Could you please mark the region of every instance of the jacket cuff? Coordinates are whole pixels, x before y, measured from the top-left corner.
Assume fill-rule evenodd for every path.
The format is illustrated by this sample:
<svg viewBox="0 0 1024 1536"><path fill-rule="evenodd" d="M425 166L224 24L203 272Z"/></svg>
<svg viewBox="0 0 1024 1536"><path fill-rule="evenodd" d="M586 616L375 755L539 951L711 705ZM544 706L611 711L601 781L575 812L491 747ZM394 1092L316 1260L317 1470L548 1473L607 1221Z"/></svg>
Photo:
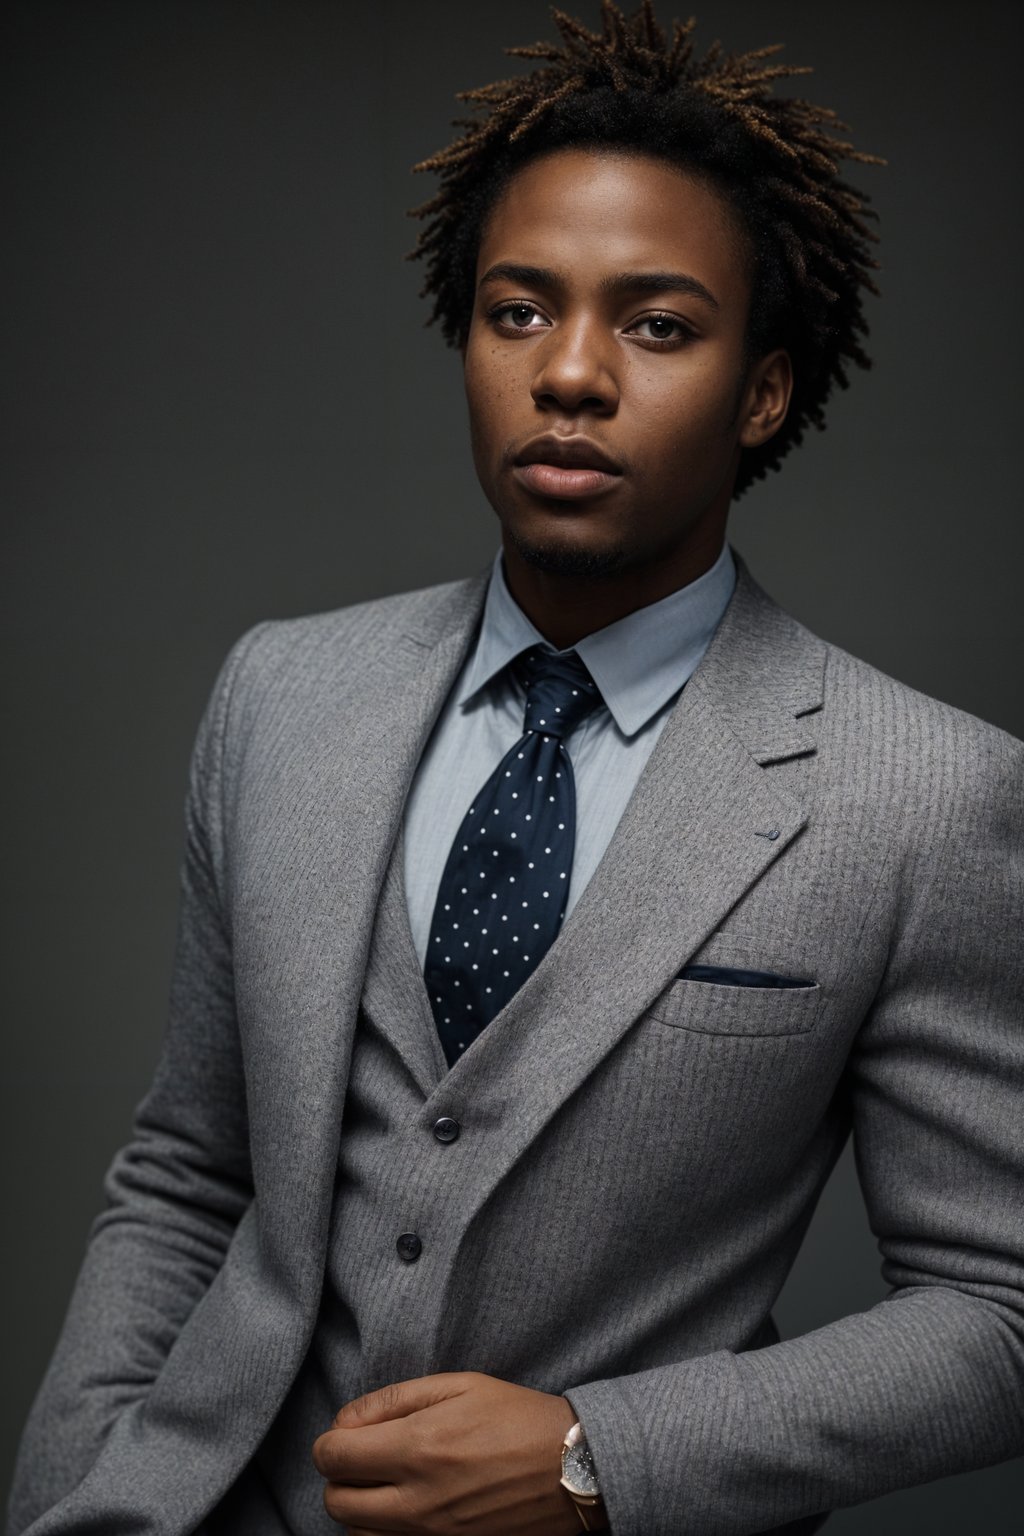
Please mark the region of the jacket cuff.
<svg viewBox="0 0 1024 1536"><path fill-rule="evenodd" d="M651 1479L641 1427L641 1416L625 1378L590 1383L566 1389L563 1394L569 1401L582 1425L594 1461L612 1536L628 1536L632 1533L645 1533L653 1528L650 1505Z"/></svg>

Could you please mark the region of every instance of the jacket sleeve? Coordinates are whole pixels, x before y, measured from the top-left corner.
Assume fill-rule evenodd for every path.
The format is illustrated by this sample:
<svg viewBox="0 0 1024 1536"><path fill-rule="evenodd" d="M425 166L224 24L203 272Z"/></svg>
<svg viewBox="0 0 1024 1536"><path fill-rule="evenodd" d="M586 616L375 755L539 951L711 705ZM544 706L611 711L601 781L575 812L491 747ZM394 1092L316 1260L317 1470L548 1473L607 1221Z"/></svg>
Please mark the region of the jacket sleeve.
<svg viewBox="0 0 1024 1536"><path fill-rule="evenodd" d="M891 1292L879 1305L792 1340L737 1356L725 1351L641 1373L567 1389L593 1450L615 1536L742 1536L948 1474L980 1467L1024 1453L1024 949L1024 750L994 730L955 766L957 781L934 845L907 849L900 917L882 986L857 1037L848 1072L858 1173Z"/></svg>
<svg viewBox="0 0 1024 1536"><path fill-rule="evenodd" d="M59 1341L25 1428L11 1496L9 1532L15 1536L72 1490L90 1470L120 1413L146 1396L182 1327L220 1268L238 1221L252 1197L244 1084L234 1004L230 930L225 908L222 776L225 731L236 679L255 631L237 644L224 666L200 728L190 770L178 937L166 1033L152 1088L137 1110L130 1142L115 1158L106 1180L107 1207L95 1222Z"/></svg>

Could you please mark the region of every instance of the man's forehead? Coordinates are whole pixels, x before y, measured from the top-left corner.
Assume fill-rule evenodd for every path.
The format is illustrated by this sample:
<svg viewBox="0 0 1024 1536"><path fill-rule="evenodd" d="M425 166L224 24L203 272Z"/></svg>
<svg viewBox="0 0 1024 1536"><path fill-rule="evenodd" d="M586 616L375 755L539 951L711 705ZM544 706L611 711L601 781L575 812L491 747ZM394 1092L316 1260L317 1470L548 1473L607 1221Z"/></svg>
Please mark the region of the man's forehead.
<svg viewBox="0 0 1024 1536"><path fill-rule="evenodd" d="M699 179L654 158L573 150L556 153L528 163L505 187L484 228L478 258L478 279L497 268L502 276L513 278L519 268L524 278L530 269L566 283L584 271L597 276L606 291L626 288L629 275L658 274L690 275L705 289L714 289L706 275L714 271L722 284L722 267L746 268L738 258L737 222L720 194Z"/></svg>

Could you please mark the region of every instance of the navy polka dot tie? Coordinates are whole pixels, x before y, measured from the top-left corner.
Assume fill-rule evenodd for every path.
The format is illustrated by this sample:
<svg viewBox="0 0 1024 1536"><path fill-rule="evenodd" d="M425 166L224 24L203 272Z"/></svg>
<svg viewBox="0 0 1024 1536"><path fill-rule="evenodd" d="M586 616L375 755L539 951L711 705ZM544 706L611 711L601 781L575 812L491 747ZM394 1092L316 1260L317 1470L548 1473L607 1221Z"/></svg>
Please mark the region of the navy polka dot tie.
<svg viewBox="0 0 1024 1536"><path fill-rule="evenodd" d="M571 762L562 741L602 702L597 688L576 652L557 655L538 647L524 654L514 665L526 691L524 734L478 792L456 836L441 879L424 968L425 981L447 1061L452 1065L531 974L555 939L565 913L575 844L575 786Z"/></svg>

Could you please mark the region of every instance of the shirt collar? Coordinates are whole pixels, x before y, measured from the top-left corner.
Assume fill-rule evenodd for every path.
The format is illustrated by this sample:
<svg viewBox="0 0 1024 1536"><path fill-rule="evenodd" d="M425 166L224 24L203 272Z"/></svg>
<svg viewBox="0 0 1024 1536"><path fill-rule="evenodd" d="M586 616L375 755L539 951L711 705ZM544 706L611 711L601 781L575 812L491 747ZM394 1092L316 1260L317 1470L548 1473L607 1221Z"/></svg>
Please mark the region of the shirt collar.
<svg viewBox="0 0 1024 1536"><path fill-rule="evenodd" d="M627 737L634 735L676 695L697 668L731 598L736 582L735 562L727 544L712 567L692 583L580 640L573 648L584 661L620 731ZM506 584L500 550L494 563L485 604L480 635L467 673L460 703L463 708L517 656L535 645L554 651L514 600Z"/></svg>

